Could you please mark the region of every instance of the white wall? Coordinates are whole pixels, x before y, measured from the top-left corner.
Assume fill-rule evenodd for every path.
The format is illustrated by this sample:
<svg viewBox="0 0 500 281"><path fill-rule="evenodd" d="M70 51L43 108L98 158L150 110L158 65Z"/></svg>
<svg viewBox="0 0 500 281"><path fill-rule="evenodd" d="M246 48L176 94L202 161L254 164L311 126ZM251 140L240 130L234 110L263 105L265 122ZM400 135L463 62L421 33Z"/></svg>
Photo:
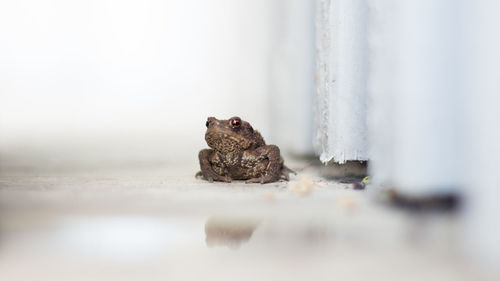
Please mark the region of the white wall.
<svg viewBox="0 0 500 281"><path fill-rule="evenodd" d="M274 0L273 5L273 18L271 43L272 47L270 66L270 95L269 103L271 107L270 134L273 141L279 144L283 151L295 154L308 155L313 153L312 141L313 133L313 98L315 90L314 77L315 72L314 65L315 51L314 47L315 31L314 26L315 10L314 2L306 0Z"/></svg>
<svg viewBox="0 0 500 281"><path fill-rule="evenodd" d="M31 165L36 157L42 164L61 165L66 162L83 162L87 165L109 162L113 165L125 161L168 161L172 159L189 162L196 160L197 150L205 146L203 136L206 117L227 118L237 114L250 121L266 136L270 136L271 109L269 105L270 88L269 73L272 48L271 44L273 7L268 1L175 0L79 1L47 1L21 0L0 2L0 150L4 164L12 164L11 160L22 161L18 154L28 157L21 165Z"/></svg>

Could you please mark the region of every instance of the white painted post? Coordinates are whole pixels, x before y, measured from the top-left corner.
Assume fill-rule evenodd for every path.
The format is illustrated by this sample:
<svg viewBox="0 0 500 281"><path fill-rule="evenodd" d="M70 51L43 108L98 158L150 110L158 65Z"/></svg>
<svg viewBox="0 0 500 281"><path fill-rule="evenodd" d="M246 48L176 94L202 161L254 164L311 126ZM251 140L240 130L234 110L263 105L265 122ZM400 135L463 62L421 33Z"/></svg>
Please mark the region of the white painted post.
<svg viewBox="0 0 500 281"><path fill-rule="evenodd" d="M468 252L472 254L473 260L479 261L480 265L486 265L500 274L498 263L500 259L500 245L499 241L500 233L500 182L499 178L500 136L500 39L497 35L500 24L500 2L492 0L460 1L464 18L462 29L464 33L465 56L464 79L464 100L465 116L462 129L467 131L465 138L465 181L466 185L465 196L466 201L464 231L466 235L467 247Z"/></svg>
<svg viewBox="0 0 500 281"><path fill-rule="evenodd" d="M459 54L456 38L456 6L452 0L438 1L430 0L408 1L399 1L373 0L371 4L370 40L371 44L371 66L369 87L371 95L370 123L372 151L371 171L376 182L391 186L397 186L399 190L407 194L423 194L441 192L452 192L461 182L460 165L462 161L460 147L461 133L459 120L461 116L460 109L458 64Z"/></svg>
<svg viewBox="0 0 500 281"><path fill-rule="evenodd" d="M320 160L325 163L331 160L338 163L344 163L349 160L368 160L367 127L366 123L367 101L366 85L367 75L367 5L365 0L317 0L317 63L316 67L317 79L316 119L315 138L315 150L320 156Z"/></svg>
<svg viewBox="0 0 500 281"><path fill-rule="evenodd" d="M369 90L371 99L369 117L371 156L371 172L374 182L392 187L407 195L433 195L444 192L451 192L464 196L465 208L463 213L465 245L471 259L496 270L500 254L500 221L497 216L500 212L500 186L498 178L498 163L500 155L500 40L497 35L500 24L500 5L498 1L482 0L475 1L431 0L398 1L394 0L370 0L370 61Z"/></svg>

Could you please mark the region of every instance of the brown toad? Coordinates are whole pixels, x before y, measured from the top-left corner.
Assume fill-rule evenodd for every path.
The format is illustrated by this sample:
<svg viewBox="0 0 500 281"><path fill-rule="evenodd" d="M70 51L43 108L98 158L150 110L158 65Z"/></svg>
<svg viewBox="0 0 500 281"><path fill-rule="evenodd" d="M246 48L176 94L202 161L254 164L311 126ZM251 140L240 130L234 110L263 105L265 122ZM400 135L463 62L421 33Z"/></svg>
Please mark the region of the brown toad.
<svg viewBox="0 0 500 281"><path fill-rule="evenodd" d="M233 117L228 120L219 120L213 117L209 117L206 123L207 130L205 134L205 139L208 145L212 149L204 149L199 152L199 158L201 171L196 174L211 182L216 181L230 182L233 180L247 180L246 183L266 183L278 181L282 178L288 180L291 170L285 166L278 147L274 145L267 145L259 132L253 129L251 125L247 122L242 120L238 117Z"/></svg>

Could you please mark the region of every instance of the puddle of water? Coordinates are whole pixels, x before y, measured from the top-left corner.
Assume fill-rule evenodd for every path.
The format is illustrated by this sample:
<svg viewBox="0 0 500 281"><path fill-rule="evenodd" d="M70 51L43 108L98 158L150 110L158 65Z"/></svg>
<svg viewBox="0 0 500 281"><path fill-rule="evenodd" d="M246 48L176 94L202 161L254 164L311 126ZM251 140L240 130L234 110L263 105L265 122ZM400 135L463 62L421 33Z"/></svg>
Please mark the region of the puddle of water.
<svg viewBox="0 0 500 281"><path fill-rule="evenodd" d="M98 259L124 261L144 260L167 255L180 251L186 248L203 247L204 243L201 225L203 220L184 220L142 216L100 216L98 217L64 217L58 220L55 224L49 219L35 228L31 228L23 231L15 231L9 232L7 227L2 233L2 250L0 256L5 256L11 253L26 253L29 257L38 254L48 256L63 256L68 255L85 259Z"/></svg>
<svg viewBox="0 0 500 281"><path fill-rule="evenodd" d="M379 271L390 277L379 280L396 279L411 270L418 272L432 272L433 278L422 278L428 280L467 280L459 269L460 260L439 248L429 250L428 243L423 243L419 249L405 243L405 231L395 232L402 224L371 225L365 220L358 221L353 217L337 218L321 217L312 218L268 217L211 216L207 218L197 217L155 216L86 216L59 215L32 219L30 228L19 228L25 217L11 217L2 221L0 256L0 280L7 280L170 280L234 280L234 276L246 276L242 280L260 280L267 278L287 280L321 279L326 276L336 276L343 280L347 277L357 276L366 279ZM441 279L449 274L455 279Z"/></svg>

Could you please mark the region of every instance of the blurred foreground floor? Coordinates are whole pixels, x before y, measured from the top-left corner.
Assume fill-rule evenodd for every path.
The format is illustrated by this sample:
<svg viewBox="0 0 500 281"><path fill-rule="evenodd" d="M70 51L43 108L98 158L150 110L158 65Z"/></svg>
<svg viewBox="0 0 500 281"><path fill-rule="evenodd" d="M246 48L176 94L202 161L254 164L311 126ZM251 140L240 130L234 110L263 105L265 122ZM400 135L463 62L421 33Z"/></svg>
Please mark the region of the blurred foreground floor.
<svg viewBox="0 0 500 281"><path fill-rule="evenodd" d="M50 174L3 172L0 177L0 280L476 280L484 280L488 277L462 252L458 216L451 214L412 214L386 206L375 199L376 192L369 190L353 190L352 185L335 180L327 180L320 176L321 167L310 166L300 161L289 165L301 172L290 181L263 185L241 183L210 183L193 178L198 165L150 169L81 173ZM316 185L310 186L308 180L312 180ZM306 177L300 186L300 177Z"/></svg>

